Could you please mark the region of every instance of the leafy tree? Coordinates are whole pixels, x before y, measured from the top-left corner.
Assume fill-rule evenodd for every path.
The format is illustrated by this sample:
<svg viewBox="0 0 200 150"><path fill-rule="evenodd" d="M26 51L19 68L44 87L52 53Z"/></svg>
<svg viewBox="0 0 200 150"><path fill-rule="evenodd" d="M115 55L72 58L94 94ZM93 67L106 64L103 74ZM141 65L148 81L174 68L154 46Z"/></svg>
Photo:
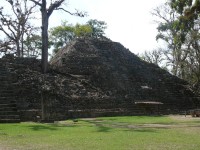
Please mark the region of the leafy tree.
<svg viewBox="0 0 200 150"><path fill-rule="evenodd" d="M104 30L106 27L106 23L102 21L94 20L90 20L85 24L81 24L77 23L76 25L69 24L65 21L59 26L55 27L50 29L49 34L50 32L50 40L54 49L54 53L58 53L56 52L63 47L70 41L76 38L79 38L88 37L96 39L96 38L100 39L105 39L107 38L103 35L105 34Z"/></svg>
<svg viewBox="0 0 200 150"><path fill-rule="evenodd" d="M181 14L181 18L180 16L179 20L181 23L185 23L187 24L181 24L183 25L188 25L183 27L190 28L194 25L194 21L199 17L200 11L200 1L198 0L171 0L170 4L172 9L176 10L177 13Z"/></svg>
<svg viewBox="0 0 200 150"><path fill-rule="evenodd" d="M61 25L50 29L49 34L50 32L50 40L54 48L54 53L57 53L58 50L65 46L66 43L67 45L67 43L75 38L74 27L73 25L67 24L67 22L66 21L61 24Z"/></svg>
<svg viewBox="0 0 200 150"><path fill-rule="evenodd" d="M24 42L24 46L25 52L27 57L36 57L41 56L41 46L42 48L41 36L35 34L31 34L30 36L29 34Z"/></svg>
<svg viewBox="0 0 200 150"><path fill-rule="evenodd" d="M187 69L186 71L188 75L187 76L187 80L188 78L190 82L194 84L200 84L200 44L199 42L200 38L200 34L199 29L197 30L196 26L194 30L194 28L189 31L187 35L185 40L184 44L187 45L188 55L187 60L186 58ZM199 22L200 24L200 21Z"/></svg>
<svg viewBox="0 0 200 150"><path fill-rule="evenodd" d="M23 44L25 33L29 32L33 27L30 24L28 20L30 19L34 11L35 5L30 6L30 4L28 4L27 0L3 0L9 4L11 10L11 14L6 13L7 9L6 11L2 6L0 9L0 30L6 37L6 43L5 41L4 45L11 44L15 44L13 45L12 46L12 50L13 49L17 50L13 52L14 54L15 52L18 57L23 57L24 53Z"/></svg>
<svg viewBox="0 0 200 150"><path fill-rule="evenodd" d="M88 25L81 25L77 23L75 26L74 31L75 37L79 38L82 37L89 37L92 33L92 28Z"/></svg>
<svg viewBox="0 0 200 150"><path fill-rule="evenodd" d="M169 65L171 64L171 72L175 75L181 77L182 72L180 68L183 66L183 63L186 58L187 54L187 52L186 51L181 48L183 48L183 44L180 41L179 35L182 33L176 28L174 28L174 26L177 22L177 18L178 19L180 15L170 7L170 3L167 2L161 6L153 10L152 14L157 17L156 23L158 24L157 31L158 29L158 33L156 37L157 40L161 40L165 42L167 46L164 50L163 48L163 53L165 56Z"/></svg>
<svg viewBox="0 0 200 150"><path fill-rule="evenodd" d="M162 51L166 57L168 63L171 64L172 68L171 72L177 76L188 81L193 84L197 84L200 85L200 47L199 42L200 38L199 27L200 22L199 13L199 2L195 1L184 0L171 0L162 6L154 9L153 15L157 16L158 30L157 40L160 39L166 43L167 47Z"/></svg>
<svg viewBox="0 0 200 150"><path fill-rule="evenodd" d="M200 1L198 0L171 0L170 3L171 9L172 9L181 16L177 19L177 23L173 25L178 31L182 33L183 34L179 34L178 38L182 40L177 41L184 45L188 52L188 56L186 60L186 63L188 68L185 72L190 73L188 76L189 80L191 83L200 84L200 47L199 43L200 37L199 29L200 19L199 14L200 16Z"/></svg>
<svg viewBox="0 0 200 150"><path fill-rule="evenodd" d="M178 42L184 43L185 40L188 33L193 27L197 26L196 21L198 20L200 13L200 1L198 0L170 0L170 5L172 10L174 10L177 14L181 15L180 16L173 25L173 27L177 29L177 30L182 33L178 35L180 36L178 38L181 40Z"/></svg>
<svg viewBox="0 0 200 150"><path fill-rule="evenodd" d="M69 42L76 38L89 37L91 35L92 31L91 27L88 25L82 25L77 23L75 26L71 24L67 24L67 22L66 21L61 24L61 25L50 29L49 34L50 32L50 40L54 49L53 48L54 53L57 53L58 50L62 48Z"/></svg>
<svg viewBox="0 0 200 150"><path fill-rule="evenodd" d="M99 21L95 19L93 19L89 20L86 24L88 24L92 29L91 37L96 38L104 38L105 32L106 27L107 29L107 24L103 21Z"/></svg>

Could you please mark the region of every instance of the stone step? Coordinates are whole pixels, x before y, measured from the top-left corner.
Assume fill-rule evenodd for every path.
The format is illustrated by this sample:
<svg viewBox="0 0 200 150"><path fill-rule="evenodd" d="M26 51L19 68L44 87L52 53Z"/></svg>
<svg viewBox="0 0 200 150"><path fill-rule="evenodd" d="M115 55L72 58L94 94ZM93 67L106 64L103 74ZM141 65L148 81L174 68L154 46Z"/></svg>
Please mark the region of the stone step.
<svg viewBox="0 0 200 150"><path fill-rule="evenodd" d="M13 99L15 94L13 93L15 92L1 92L0 90L0 100L2 96L3 100L5 97L8 97L7 100L8 98Z"/></svg>
<svg viewBox="0 0 200 150"><path fill-rule="evenodd" d="M16 103L12 103L14 104L10 103L12 104L5 103L7 104L0 104L0 108L9 107L16 107Z"/></svg>
<svg viewBox="0 0 200 150"><path fill-rule="evenodd" d="M4 86L9 87L13 87L13 84L14 86L16 82L17 84L17 80L0 80L1 87L3 88Z"/></svg>
<svg viewBox="0 0 200 150"><path fill-rule="evenodd" d="M9 81L11 80L7 81L3 80L5 81L0 81L0 85L1 85L0 91L9 90L7 91L12 91L16 89L15 86L16 88L16 83L18 82L14 81Z"/></svg>
<svg viewBox="0 0 200 150"><path fill-rule="evenodd" d="M19 119L19 115L13 114L15 115L0 115L0 120L3 119Z"/></svg>
<svg viewBox="0 0 200 150"><path fill-rule="evenodd" d="M0 103L2 99L2 101L6 100L8 101L11 100L15 100L16 98L15 94L13 93L15 92L9 92L11 93L7 92L1 92L0 90Z"/></svg>
<svg viewBox="0 0 200 150"><path fill-rule="evenodd" d="M0 107L0 111L17 111L17 108L16 107L6 106L4 107Z"/></svg>
<svg viewBox="0 0 200 150"><path fill-rule="evenodd" d="M0 101L3 100L15 100L16 98L14 93L9 93L11 94L7 93L0 93Z"/></svg>
<svg viewBox="0 0 200 150"><path fill-rule="evenodd" d="M13 77L4 75L3 77L1 74L0 78L0 82L5 81L10 81L17 80Z"/></svg>
<svg viewBox="0 0 200 150"><path fill-rule="evenodd" d="M20 123L20 119L0 119L0 123Z"/></svg>
<svg viewBox="0 0 200 150"><path fill-rule="evenodd" d="M0 61L0 71L2 69L6 69L6 65L1 63Z"/></svg>
<svg viewBox="0 0 200 150"><path fill-rule="evenodd" d="M5 98L5 99L0 98L0 104L16 104L16 100L14 99L9 99Z"/></svg>
<svg viewBox="0 0 200 150"><path fill-rule="evenodd" d="M0 111L0 116L5 115L15 115L19 112L15 111Z"/></svg>
<svg viewBox="0 0 200 150"><path fill-rule="evenodd" d="M3 100L11 100L15 99L15 96L12 96L13 92L9 93L0 93L0 101ZM7 96L3 96L3 94L11 94Z"/></svg>
<svg viewBox="0 0 200 150"><path fill-rule="evenodd" d="M0 70L1 77L2 76L11 76L12 74L6 70Z"/></svg>
<svg viewBox="0 0 200 150"><path fill-rule="evenodd" d="M2 90L7 88L8 87L14 89L12 88L16 87L17 80L0 80L1 89L0 90L2 89Z"/></svg>
<svg viewBox="0 0 200 150"><path fill-rule="evenodd" d="M1 85L0 89L0 93L2 93L2 91L10 90L11 92L11 90L14 91L13 89L16 89L16 84L15 86L16 82L6 81L1 82L0 80L0 85Z"/></svg>

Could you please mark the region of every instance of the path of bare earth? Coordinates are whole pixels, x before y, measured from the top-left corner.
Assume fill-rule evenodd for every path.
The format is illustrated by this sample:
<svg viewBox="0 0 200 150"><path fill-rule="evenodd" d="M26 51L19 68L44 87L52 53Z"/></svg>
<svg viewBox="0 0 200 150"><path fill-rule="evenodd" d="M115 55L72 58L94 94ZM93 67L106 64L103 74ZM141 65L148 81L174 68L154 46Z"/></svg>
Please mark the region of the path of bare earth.
<svg viewBox="0 0 200 150"><path fill-rule="evenodd" d="M200 128L200 118L194 118L190 116L189 115L185 117L184 115L171 115L168 117L173 118L171 119L175 121L171 123L146 123L142 124L136 123L137 124L132 123L128 123L124 122L123 123L119 122L114 122L106 123L105 121L101 120L97 120L94 118L86 118L81 120L87 121L94 124L98 126L104 126L118 128L125 128L134 129L151 128L179 128L192 127L196 127ZM199 124L198 122L199 120Z"/></svg>

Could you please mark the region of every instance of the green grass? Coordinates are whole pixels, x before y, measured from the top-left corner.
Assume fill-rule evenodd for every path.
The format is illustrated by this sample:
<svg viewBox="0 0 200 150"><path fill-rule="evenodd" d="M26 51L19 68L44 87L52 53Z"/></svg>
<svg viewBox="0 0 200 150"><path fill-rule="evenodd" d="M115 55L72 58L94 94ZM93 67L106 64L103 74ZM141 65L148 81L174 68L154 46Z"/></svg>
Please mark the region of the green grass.
<svg viewBox="0 0 200 150"><path fill-rule="evenodd" d="M107 117L92 119L81 119L76 123L74 123L70 120L52 124L29 123L9 124L0 124L0 150L47 150L105 150L154 150L198 150L200 146L200 119L178 119L174 117L155 117L137 116L131 117Z"/></svg>

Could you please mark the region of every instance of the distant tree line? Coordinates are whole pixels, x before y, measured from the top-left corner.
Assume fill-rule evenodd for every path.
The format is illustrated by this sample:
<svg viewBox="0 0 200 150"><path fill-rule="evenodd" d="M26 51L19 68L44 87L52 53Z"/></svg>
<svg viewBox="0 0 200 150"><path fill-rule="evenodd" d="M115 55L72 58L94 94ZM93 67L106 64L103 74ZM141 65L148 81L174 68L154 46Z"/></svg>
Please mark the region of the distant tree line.
<svg viewBox="0 0 200 150"><path fill-rule="evenodd" d="M157 40L162 40L166 46L151 51L147 51L140 55L142 59L160 66L168 70L173 74L189 82L198 88L200 84L200 24L200 0L169 0L161 6L154 9L151 13L156 17L157 29L158 33L156 37Z"/></svg>

